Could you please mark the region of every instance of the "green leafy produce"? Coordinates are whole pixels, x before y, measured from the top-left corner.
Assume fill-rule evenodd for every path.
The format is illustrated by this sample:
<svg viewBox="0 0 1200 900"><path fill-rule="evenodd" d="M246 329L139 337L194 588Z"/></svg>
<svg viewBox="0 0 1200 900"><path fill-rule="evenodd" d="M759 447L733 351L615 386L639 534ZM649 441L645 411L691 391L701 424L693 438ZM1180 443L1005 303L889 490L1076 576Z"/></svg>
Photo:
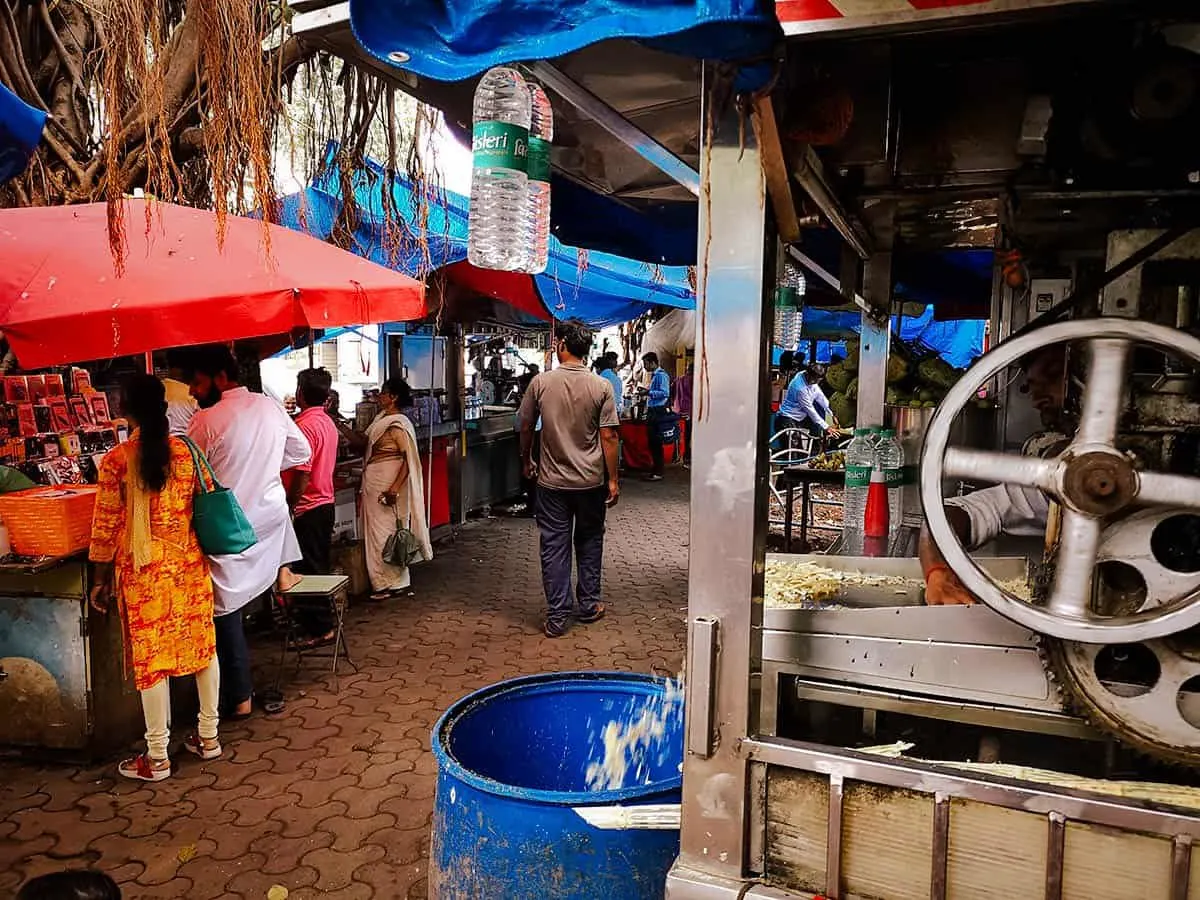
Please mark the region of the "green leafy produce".
<svg viewBox="0 0 1200 900"><path fill-rule="evenodd" d="M936 408L938 404L934 401L930 400L931 401L926 401L921 404L923 408L932 409Z"/></svg>
<svg viewBox="0 0 1200 900"><path fill-rule="evenodd" d="M856 377L852 379L843 392L849 400L856 401L859 387L859 379Z"/></svg>
<svg viewBox="0 0 1200 900"><path fill-rule="evenodd" d="M902 396L896 388L889 386L886 391L885 403L888 405L899 405L901 401Z"/></svg>
<svg viewBox="0 0 1200 900"><path fill-rule="evenodd" d="M857 345L847 346L847 354L842 364L848 371L855 372L858 370L859 366L860 351Z"/></svg>
<svg viewBox="0 0 1200 900"><path fill-rule="evenodd" d="M924 387L917 391L916 398L924 402L937 401L939 398L934 390Z"/></svg>
<svg viewBox="0 0 1200 900"><path fill-rule="evenodd" d="M846 368L845 363L838 363L829 367L826 373L826 379L836 392L846 392L848 387L852 381L856 380L852 370Z"/></svg>
<svg viewBox="0 0 1200 900"><path fill-rule="evenodd" d="M917 367L917 377L924 384L935 389L949 390L962 374L939 357L932 357L919 363Z"/></svg>
<svg viewBox="0 0 1200 900"><path fill-rule="evenodd" d="M851 427L856 419L857 409L855 402L851 400L843 393L835 393L829 400L831 410L843 427Z"/></svg>
<svg viewBox="0 0 1200 900"><path fill-rule="evenodd" d="M908 406L911 408L922 408L922 401L915 399L908 401Z"/></svg>
<svg viewBox="0 0 1200 900"><path fill-rule="evenodd" d="M888 359L886 380L888 384L898 382L902 380L908 375L909 369L907 361L902 357L894 353L889 355Z"/></svg>

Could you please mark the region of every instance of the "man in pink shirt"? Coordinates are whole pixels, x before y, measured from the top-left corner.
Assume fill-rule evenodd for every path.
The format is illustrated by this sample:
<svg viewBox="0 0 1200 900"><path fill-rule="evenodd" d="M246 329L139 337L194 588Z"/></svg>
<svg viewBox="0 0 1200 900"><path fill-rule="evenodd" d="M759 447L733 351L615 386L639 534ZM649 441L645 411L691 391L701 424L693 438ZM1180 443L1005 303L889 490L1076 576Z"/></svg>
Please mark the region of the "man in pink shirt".
<svg viewBox="0 0 1200 900"><path fill-rule="evenodd" d="M291 470L288 488L288 500L293 513L295 532L304 558L292 569L299 574L325 575L330 573L332 536L335 518L334 475L340 436L326 408L332 385L331 375L325 369L309 369L298 374L296 402L300 411L294 421L312 448L312 455L308 463ZM334 624L331 613L326 604L317 604L310 608L297 608L297 618L309 637L307 644L312 646L334 640Z"/></svg>

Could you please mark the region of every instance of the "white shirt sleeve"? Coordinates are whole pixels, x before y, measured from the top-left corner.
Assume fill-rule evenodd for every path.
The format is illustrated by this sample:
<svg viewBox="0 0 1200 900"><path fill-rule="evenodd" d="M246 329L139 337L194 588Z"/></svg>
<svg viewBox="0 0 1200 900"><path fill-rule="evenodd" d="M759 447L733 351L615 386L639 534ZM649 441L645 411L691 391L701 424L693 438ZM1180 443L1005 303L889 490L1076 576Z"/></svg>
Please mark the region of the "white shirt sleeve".
<svg viewBox="0 0 1200 900"><path fill-rule="evenodd" d="M280 471L285 471L308 462L311 458L312 452L309 442L291 417L280 407L279 414L286 431L283 460Z"/></svg>
<svg viewBox="0 0 1200 900"><path fill-rule="evenodd" d="M974 550L991 541L1003 533L1020 536L1044 536L1049 511L1049 502L1046 496L1037 489L1011 485L999 485L947 500L946 505L964 510L970 518L971 537L969 549Z"/></svg>

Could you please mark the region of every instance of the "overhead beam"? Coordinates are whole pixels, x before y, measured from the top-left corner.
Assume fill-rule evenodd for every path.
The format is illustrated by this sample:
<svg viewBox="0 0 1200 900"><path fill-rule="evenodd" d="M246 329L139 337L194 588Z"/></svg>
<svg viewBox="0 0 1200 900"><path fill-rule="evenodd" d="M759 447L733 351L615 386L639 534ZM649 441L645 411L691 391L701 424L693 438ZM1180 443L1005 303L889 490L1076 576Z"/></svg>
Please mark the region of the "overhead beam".
<svg viewBox="0 0 1200 900"><path fill-rule="evenodd" d="M786 251L791 258L834 290L840 293L844 293L842 284L840 280L821 266L814 260L795 246L787 246ZM849 297L860 310L870 314L875 312L864 297L855 291Z"/></svg>
<svg viewBox="0 0 1200 900"><path fill-rule="evenodd" d="M331 5L302 12L293 12L289 25L271 31L263 43L263 50L268 51L276 49L282 44L288 31L293 36L305 36L314 37L350 27L350 2L338 2Z"/></svg>
<svg viewBox="0 0 1200 900"><path fill-rule="evenodd" d="M810 146L805 146L793 175L822 213L839 234L861 259L865 260L871 255L873 248L870 233L858 218L846 209L832 188L820 159Z"/></svg>
<svg viewBox="0 0 1200 900"><path fill-rule="evenodd" d="M585 115L642 158L698 197L700 190L700 175L666 147L631 122L607 103L550 64L540 61L527 64L525 68L543 84Z"/></svg>
<svg viewBox="0 0 1200 900"><path fill-rule="evenodd" d="M791 187L791 183L778 130L771 95L763 94L755 97L752 104L752 120L767 188L772 204L779 238L786 244L792 244L800 239L800 224Z"/></svg>

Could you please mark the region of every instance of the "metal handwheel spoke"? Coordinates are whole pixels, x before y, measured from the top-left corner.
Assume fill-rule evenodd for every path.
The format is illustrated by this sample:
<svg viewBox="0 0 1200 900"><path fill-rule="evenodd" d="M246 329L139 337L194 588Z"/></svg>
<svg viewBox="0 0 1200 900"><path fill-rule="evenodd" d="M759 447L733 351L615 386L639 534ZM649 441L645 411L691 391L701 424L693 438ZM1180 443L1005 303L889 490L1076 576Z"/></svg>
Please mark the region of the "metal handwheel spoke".
<svg viewBox="0 0 1200 900"><path fill-rule="evenodd" d="M996 611L1035 632L1063 640L1095 644L1124 644L1164 638L1200 625L1200 591L1175 592L1158 603L1102 614L1093 609L1091 586L1104 527L1118 527L1132 508L1161 506L1200 509L1200 480L1141 472L1114 446L1127 400L1128 372L1133 345L1145 345L1200 366L1200 339L1185 332L1137 319L1092 319L1056 323L1001 343L986 354L951 388L927 428L921 466L920 493L930 534L946 561L969 592ZM949 447L954 421L987 382L1052 344L1085 343L1090 348L1081 422L1071 446L1054 461L1028 460ZM1044 603L1034 603L1007 591L981 569L958 538L945 511L944 485L948 477L983 483L1003 483L1033 487L1055 497L1064 509L1066 532L1055 562L1056 578ZM1117 588L1105 581L1100 585L1111 594Z"/></svg>
<svg viewBox="0 0 1200 900"><path fill-rule="evenodd" d="M1056 560L1053 590L1047 606L1053 614L1073 619L1082 620L1088 618L1092 592L1091 585L1098 554L1102 527L1100 520L1068 509L1063 516Z"/></svg>
<svg viewBox="0 0 1200 900"><path fill-rule="evenodd" d="M1119 339L1097 339L1089 342L1090 357L1079 426L1075 439L1076 445L1099 444L1111 445L1115 439L1125 400L1126 375L1131 349L1131 341Z"/></svg>
<svg viewBox="0 0 1200 900"><path fill-rule="evenodd" d="M943 471L948 477L974 481L983 481L1039 488L1050 493L1056 493L1058 476L1062 466L1058 460L949 447L944 454Z"/></svg>
<svg viewBox="0 0 1200 900"><path fill-rule="evenodd" d="M1200 509L1200 478L1160 473L1147 472L1138 474L1139 485L1136 499L1139 504L1149 506L1162 506L1185 507Z"/></svg>

